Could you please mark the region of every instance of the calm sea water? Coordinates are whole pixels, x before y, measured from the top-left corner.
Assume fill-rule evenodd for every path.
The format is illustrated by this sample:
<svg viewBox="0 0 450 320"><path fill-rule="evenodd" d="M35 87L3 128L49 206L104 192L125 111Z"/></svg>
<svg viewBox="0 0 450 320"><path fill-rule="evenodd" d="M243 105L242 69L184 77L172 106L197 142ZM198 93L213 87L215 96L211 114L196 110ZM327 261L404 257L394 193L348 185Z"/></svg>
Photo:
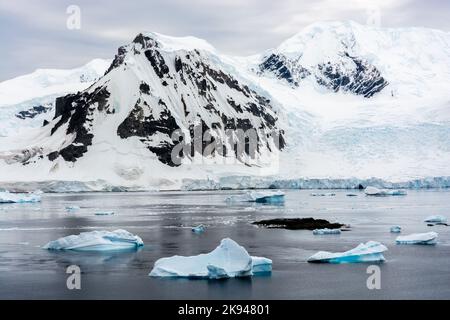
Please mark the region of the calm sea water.
<svg viewBox="0 0 450 320"><path fill-rule="evenodd" d="M227 196L240 193L235 191L189 192L123 193L46 194L39 204L0 204L0 299L239 299L450 299L450 227L441 226L429 227L422 220L429 215L438 214L450 216L450 190L429 190L411 191L404 197L368 197L358 192L358 197L347 197L345 190L325 190L335 193L335 197L311 197L312 190L287 190L285 206L275 206L244 203L228 204L224 201ZM251 255L264 256L273 260L273 271L271 276L242 279L214 280L158 279L147 277L155 261L160 258L175 255L195 255L213 250L224 237L230 237L248 250ZM41 248L49 241L72 234L101 229L113 230L119 228L125 229L140 236L146 245L137 252L111 253L50 252ZM346 251L367 240L380 241L390 249L385 254L387 261L381 265L381 290L368 290L366 285L368 264L348 264L344 265L308 264L305 259L320 250ZM314 236L311 231L299 231L257 228L250 223L256 220L277 217L314 217L351 224L352 231L330 236ZM388 232L391 225L401 225L404 233L435 231L439 233L439 244L435 246L408 246L395 244L395 235ZM66 267L76 264L82 269L81 290L68 290L66 286ZM199 224L207 225L205 234L194 234L189 227ZM114 216L95 216L95 211L115 211ZM65 206L80 206L81 210L69 213L64 210Z"/></svg>

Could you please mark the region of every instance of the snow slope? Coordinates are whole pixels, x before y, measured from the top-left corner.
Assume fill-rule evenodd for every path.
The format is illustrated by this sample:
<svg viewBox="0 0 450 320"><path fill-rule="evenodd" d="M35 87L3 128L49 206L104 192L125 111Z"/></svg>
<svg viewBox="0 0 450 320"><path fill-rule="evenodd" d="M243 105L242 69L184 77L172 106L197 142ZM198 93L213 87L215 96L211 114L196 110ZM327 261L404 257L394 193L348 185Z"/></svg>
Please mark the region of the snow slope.
<svg viewBox="0 0 450 320"><path fill-rule="evenodd" d="M86 89L88 87L103 75L111 62L110 60L95 59L81 67L69 70L51 69L38 69L32 73L27 75L17 77L0 83L0 119L3 123L0 127L0 136L7 136L11 134L17 134L17 127L22 128L37 127L42 125L43 121L51 117L55 99L59 96Z"/></svg>
<svg viewBox="0 0 450 320"><path fill-rule="evenodd" d="M59 98L56 102L55 115L47 126L28 130L19 136L0 138L0 180L3 185L21 185L13 182L32 181L40 185L57 181L70 181L71 186L79 182L91 189L109 189L113 186L128 189L196 189L230 187L337 187L353 187L370 182L380 187L450 186L450 92L448 88L450 77L450 33L422 28L386 29L365 26L350 22L324 22L311 25L273 49L252 57L234 57L223 55L206 42L192 37L178 38L152 33L139 34L130 44L120 48L106 75L82 92ZM184 158L181 163L174 163L170 155L177 145L172 133L177 130L183 132L187 141L195 141L192 132L199 127L203 129L257 129L260 145L255 159L245 152L228 152L205 158L196 153ZM276 133L279 142L261 140L269 133ZM227 143L221 136L214 136L220 141Z"/></svg>

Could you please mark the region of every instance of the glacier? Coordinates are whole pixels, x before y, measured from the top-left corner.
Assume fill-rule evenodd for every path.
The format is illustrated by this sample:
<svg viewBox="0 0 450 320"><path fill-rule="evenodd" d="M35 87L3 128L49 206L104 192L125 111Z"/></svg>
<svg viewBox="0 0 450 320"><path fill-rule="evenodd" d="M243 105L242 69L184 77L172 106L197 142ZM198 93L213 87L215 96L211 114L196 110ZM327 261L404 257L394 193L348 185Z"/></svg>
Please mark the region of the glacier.
<svg viewBox="0 0 450 320"><path fill-rule="evenodd" d="M239 277L247 277L259 273L270 272L272 263L270 259L259 257L251 257L244 248L231 239L226 238L221 241L219 246L210 253L187 257L183 256L175 256L166 258L162 258L156 261L153 268L149 274L152 277L179 277L199 279L217 279Z"/></svg>
<svg viewBox="0 0 450 320"><path fill-rule="evenodd" d="M8 191L3 191L5 192L0 192L0 203L32 203L41 202L41 192L25 193L11 193Z"/></svg>
<svg viewBox="0 0 450 320"><path fill-rule="evenodd" d="M438 233L434 232L429 232L425 233L418 233L402 236L397 237L396 239L396 243L399 244L407 244L428 245L433 245L437 244L437 241Z"/></svg>
<svg viewBox="0 0 450 320"><path fill-rule="evenodd" d="M375 241L369 241L366 243L361 243L355 248L348 251L344 252L333 253L325 251L320 251L310 257L307 261L313 263L330 263L334 264L347 263L372 262L384 262L385 259L382 253L388 250L387 247L380 243Z"/></svg>
<svg viewBox="0 0 450 320"><path fill-rule="evenodd" d="M143 190L280 189L304 188L315 189L347 188L358 189L370 186L388 190L420 188L450 188L450 115L447 110L450 94L446 85L450 76L450 36L447 32L423 28L381 28L362 25L351 21L329 21L311 24L275 48L249 57L237 57L223 54L203 40L191 37L181 38L146 32L119 49L112 63L93 63L94 73L41 71L0 84L1 111L0 140L0 187L17 186L25 190L32 183L46 191L79 190L132 191ZM172 147L170 131L178 126L188 133L197 120L205 127L226 127L277 128L287 142L280 149L260 144L260 159L227 162L231 157L192 157L178 167L167 165L170 159L160 150ZM84 109L90 115L84 123L79 117ZM61 114L66 119L73 118L72 125L60 119Z"/></svg>
<svg viewBox="0 0 450 320"><path fill-rule="evenodd" d="M101 252L110 251L135 250L144 245L142 239L138 236L132 234L125 230L119 229L114 231L97 231L85 232L75 235L66 236L50 242L46 244L43 248L49 250L60 250L83 251Z"/></svg>

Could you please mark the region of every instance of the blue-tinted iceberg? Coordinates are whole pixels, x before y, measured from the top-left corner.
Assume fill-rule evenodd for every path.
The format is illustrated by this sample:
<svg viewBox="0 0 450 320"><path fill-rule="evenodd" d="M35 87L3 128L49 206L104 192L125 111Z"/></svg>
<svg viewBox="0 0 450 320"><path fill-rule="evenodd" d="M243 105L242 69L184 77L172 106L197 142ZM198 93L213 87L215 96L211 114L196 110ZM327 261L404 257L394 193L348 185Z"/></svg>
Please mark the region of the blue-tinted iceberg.
<svg viewBox="0 0 450 320"><path fill-rule="evenodd" d="M399 244L408 244L429 245L435 245L437 242L438 233L434 232L429 232L425 233L420 233L412 234L404 236L400 236L396 238L396 243Z"/></svg>
<svg viewBox="0 0 450 320"><path fill-rule="evenodd" d="M197 226L192 228L192 232L199 234L204 232L206 231L206 227L203 225L199 225Z"/></svg>
<svg viewBox="0 0 450 320"><path fill-rule="evenodd" d="M264 257L251 256L252 262L252 271L254 275L267 273L271 273L272 269L272 260Z"/></svg>
<svg viewBox="0 0 450 320"><path fill-rule="evenodd" d="M399 226L393 226L390 228L390 232L393 233L400 233L401 231L401 227Z"/></svg>
<svg viewBox="0 0 450 320"><path fill-rule="evenodd" d="M355 248L345 252L334 253L323 251L317 253L310 257L307 261L314 263L331 263L335 264L346 263L373 262L381 262L386 261L382 253L383 252L389 250L384 245L378 242L374 241L369 241L369 242L360 244Z"/></svg>
<svg viewBox="0 0 450 320"><path fill-rule="evenodd" d="M369 186L364 190L364 191L366 195L373 196L402 196L407 194L408 193L404 190L400 190L380 189L375 187Z"/></svg>
<svg viewBox="0 0 450 320"><path fill-rule="evenodd" d="M316 235L326 235L337 234L341 234L341 230L339 229L331 229L325 228L323 229L317 229L313 230L313 234Z"/></svg>
<svg viewBox="0 0 450 320"><path fill-rule="evenodd" d="M226 199L227 202L249 202L264 203L275 204L280 203L284 203L284 199L285 195L283 192L279 191L273 192L269 191L265 192L261 191L250 191L241 195L231 196Z"/></svg>
<svg viewBox="0 0 450 320"><path fill-rule="evenodd" d="M427 217L424 221L424 222L433 223L445 223L447 222L447 218L445 216L439 215L434 215Z"/></svg>
<svg viewBox="0 0 450 320"><path fill-rule="evenodd" d="M140 237L132 234L125 230L118 229L114 231L100 231L84 232L77 235L72 235L51 241L44 246L44 249L53 250L62 250L85 251L101 251L99 252L107 251L130 250L136 249L144 244Z"/></svg>
<svg viewBox="0 0 450 320"><path fill-rule="evenodd" d="M25 193L11 193L8 191L3 191L5 192L0 192L0 203L34 203L41 202L41 193L43 192Z"/></svg>
<svg viewBox="0 0 450 320"><path fill-rule="evenodd" d="M149 275L153 277L177 277L206 279L215 279L252 276L255 273L270 272L272 260L260 257L256 257L252 258L244 248L231 239L227 238L222 240L219 246L210 253L193 256L175 256L166 258L162 258L156 261L152 270Z"/></svg>

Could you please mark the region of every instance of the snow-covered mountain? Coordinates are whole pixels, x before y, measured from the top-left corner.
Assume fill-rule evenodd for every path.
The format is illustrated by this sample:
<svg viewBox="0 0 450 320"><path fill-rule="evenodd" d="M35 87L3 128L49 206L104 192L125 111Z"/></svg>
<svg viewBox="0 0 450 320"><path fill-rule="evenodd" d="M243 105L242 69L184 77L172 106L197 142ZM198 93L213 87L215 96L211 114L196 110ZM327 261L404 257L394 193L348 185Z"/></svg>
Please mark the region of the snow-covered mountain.
<svg viewBox="0 0 450 320"><path fill-rule="evenodd" d="M27 128L41 126L44 120L52 117L51 113L53 110L55 99L60 96L73 92L74 93L87 88L103 75L111 63L110 60L95 59L81 67L69 70L51 69L38 69L32 73L9 80L0 83L0 117L2 124L0 127L0 136L7 136L11 134L17 134L17 128Z"/></svg>
<svg viewBox="0 0 450 320"><path fill-rule="evenodd" d="M373 177L383 179L384 183L421 179L431 185L450 184L450 160L450 34L436 30L416 28L402 29L386 29L364 26L351 22L327 22L313 24L275 48L251 57L232 57L221 54L205 41L192 37L176 38L148 32L139 34L131 43L120 48L105 75L84 90L57 98L53 117L42 127L28 130L19 136L0 138L0 181L65 181L95 189L122 187L127 189L233 187L280 187L317 186L318 181L324 181L323 186L354 186ZM256 135L256 152L252 154L247 137L235 133L253 129ZM208 156L204 156L213 141L217 151ZM208 138L201 135L210 129L214 130ZM232 131L232 137L224 135L224 131ZM246 146L239 150L233 143ZM179 145L188 146L180 151Z"/></svg>

